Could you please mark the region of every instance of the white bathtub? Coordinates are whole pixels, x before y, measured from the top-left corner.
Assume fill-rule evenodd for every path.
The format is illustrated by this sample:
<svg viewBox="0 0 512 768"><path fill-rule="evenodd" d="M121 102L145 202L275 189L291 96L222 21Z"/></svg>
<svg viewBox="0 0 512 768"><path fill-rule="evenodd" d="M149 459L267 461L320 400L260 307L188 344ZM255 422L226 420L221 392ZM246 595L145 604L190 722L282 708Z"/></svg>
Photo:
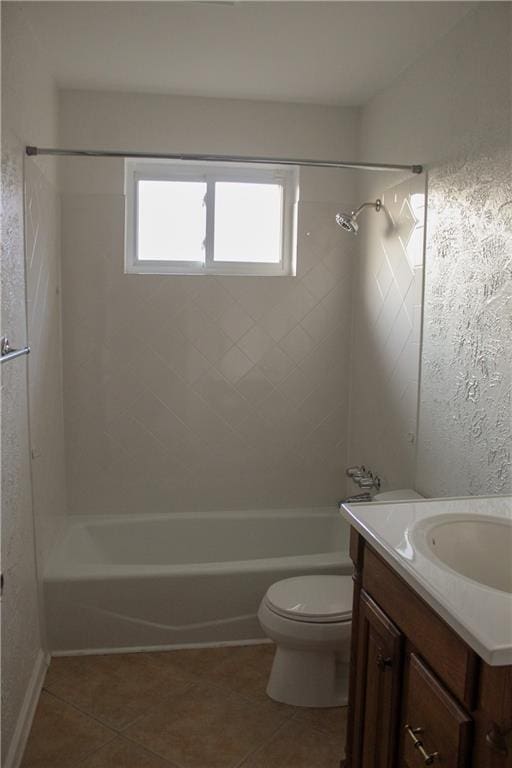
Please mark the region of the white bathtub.
<svg viewBox="0 0 512 768"><path fill-rule="evenodd" d="M52 652L90 652L106 650L178 647L193 644L251 641L262 637L256 614L261 599L269 585L282 578L309 573L351 573L351 565L348 555L349 528L335 509L281 510L100 517L90 516L71 518L53 554L44 579L46 614L50 646Z"/></svg>

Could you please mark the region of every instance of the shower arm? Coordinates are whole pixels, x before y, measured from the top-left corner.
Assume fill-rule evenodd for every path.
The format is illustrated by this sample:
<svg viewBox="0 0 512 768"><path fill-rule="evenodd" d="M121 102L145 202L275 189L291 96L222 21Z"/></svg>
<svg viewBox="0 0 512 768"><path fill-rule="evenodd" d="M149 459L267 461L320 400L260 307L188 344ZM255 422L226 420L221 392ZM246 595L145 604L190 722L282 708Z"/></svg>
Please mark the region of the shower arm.
<svg viewBox="0 0 512 768"><path fill-rule="evenodd" d="M374 208L376 212L380 211L382 207L382 202L379 198L373 202L365 202L360 205L355 211L352 211L351 216L353 220L356 220L359 215L365 207L370 207Z"/></svg>

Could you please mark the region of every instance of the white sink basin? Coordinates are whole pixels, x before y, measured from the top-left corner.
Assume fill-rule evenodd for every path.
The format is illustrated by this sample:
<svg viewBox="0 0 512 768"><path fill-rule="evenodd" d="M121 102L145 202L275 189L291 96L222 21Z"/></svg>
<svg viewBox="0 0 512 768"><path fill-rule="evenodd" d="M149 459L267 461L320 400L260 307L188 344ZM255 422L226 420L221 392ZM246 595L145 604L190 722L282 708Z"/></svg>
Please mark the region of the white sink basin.
<svg viewBox="0 0 512 768"><path fill-rule="evenodd" d="M496 590L512 594L512 521L501 518L475 515L453 515L440 515L423 521L415 526L412 533L413 545L418 547L426 556L436 560L464 577Z"/></svg>

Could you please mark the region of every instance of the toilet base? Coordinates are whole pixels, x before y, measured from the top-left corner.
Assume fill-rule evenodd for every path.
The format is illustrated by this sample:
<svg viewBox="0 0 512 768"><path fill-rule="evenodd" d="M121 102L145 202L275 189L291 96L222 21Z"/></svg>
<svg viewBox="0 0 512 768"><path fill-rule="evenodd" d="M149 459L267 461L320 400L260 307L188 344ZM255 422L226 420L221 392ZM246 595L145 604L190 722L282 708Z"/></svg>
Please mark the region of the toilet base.
<svg viewBox="0 0 512 768"><path fill-rule="evenodd" d="M337 707L346 705L348 701L348 685L349 671L348 664L342 661L336 652L298 650L277 646L266 694L273 700L293 706L306 707Z"/></svg>

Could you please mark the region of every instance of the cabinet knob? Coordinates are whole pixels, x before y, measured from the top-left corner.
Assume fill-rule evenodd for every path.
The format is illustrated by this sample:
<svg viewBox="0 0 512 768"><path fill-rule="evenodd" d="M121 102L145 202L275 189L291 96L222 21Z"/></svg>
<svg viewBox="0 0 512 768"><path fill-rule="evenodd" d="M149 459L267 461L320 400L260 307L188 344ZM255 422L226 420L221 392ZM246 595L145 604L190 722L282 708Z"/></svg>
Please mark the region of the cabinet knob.
<svg viewBox="0 0 512 768"><path fill-rule="evenodd" d="M503 731L498 724L493 722L490 729L486 735L486 743L493 751L501 755L505 756L512 752L512 729L507 731Z"/></svg>
<svg viewBox="0 0 512 768"><path fill-rule="evenodd" d="M413 728L407 724L405 726L405 730L412 740L414 748L417 749L423 759L425 766L432 765L436 759L440 757L437 751L429 754L424 748L423 743L417 736L423 732L423 728Z"/></svg>
<svg viewBox="0 0 512 768"><path fill-rule="evenodd" d="M380 669L384 669L387 667L391 667L392 665L392 658L383 656L380 652L377 656L376 663L378 668Z"/></svg>

